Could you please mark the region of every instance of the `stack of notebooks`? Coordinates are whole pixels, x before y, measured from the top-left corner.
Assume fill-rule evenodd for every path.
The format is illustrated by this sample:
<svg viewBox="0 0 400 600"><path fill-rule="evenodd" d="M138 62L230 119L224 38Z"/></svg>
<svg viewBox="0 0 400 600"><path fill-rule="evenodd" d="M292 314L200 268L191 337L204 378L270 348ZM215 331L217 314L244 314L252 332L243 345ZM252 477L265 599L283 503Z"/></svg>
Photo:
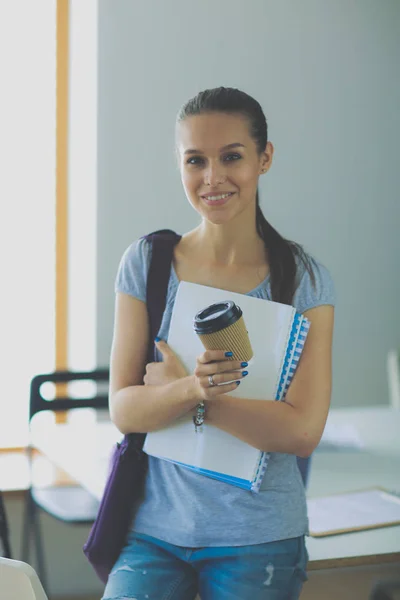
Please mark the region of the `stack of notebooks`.
<svg viewBox="0 0 400 600"><path fill-rule="evenodd" d="M241 380L241 385L229 395L257 400L280 401L284 399L297 367L309 328L309 322L291 306L187 282L180 282L172 315L168 343L180 358L189 373L194 371L197 356L205 350L193 328L194 315L210 304L232 300L242 309L244 319L254 353L248 367L249 375ZM192 419L192 414L188 414L162 430L149 433L146 437L144 449L147 454L172 462L203 475L254 492L258 492L268 465L269 454L258 450L235 437L205 422L204 426L196 433Z"/></svg>

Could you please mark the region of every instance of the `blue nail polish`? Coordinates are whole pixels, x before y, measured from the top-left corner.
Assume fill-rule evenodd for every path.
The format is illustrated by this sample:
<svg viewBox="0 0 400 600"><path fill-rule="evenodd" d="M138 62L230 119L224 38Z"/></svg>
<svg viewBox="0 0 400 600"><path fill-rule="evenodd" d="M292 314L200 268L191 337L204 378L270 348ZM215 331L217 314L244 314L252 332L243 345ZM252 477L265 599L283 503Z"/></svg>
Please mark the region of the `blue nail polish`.
<svg viewBox="0 0 400 600"><path fill-rule="evenodd" d="M157 336L156 338L155 336L155 342L157 342L161 341L161 338Z"/></svg>
<svg viewBox="0 0 400 600"><path fill-rule="evenodd" d="M239 385L240 385L241 382L240 381L236 381L236 384Z"/></svg>
<svg viewBox="0 0 400 600"><path fill-rule="evenodd" d="M247 367L248 365L248 363L246 362L242 362L241 365L241 367Z"/></svg>
<svg viewBox="0 0 400 600"><path fill-rule="evenodd" d="M233 356L233 352L226 352L225 355L227 357L231 357Z"/></svg>
<svg viewBox="0 0 400 600"><path fill-rule="evenodd" d="M248 375L248 371L242 371L242 376L244 377Z"/></svg>

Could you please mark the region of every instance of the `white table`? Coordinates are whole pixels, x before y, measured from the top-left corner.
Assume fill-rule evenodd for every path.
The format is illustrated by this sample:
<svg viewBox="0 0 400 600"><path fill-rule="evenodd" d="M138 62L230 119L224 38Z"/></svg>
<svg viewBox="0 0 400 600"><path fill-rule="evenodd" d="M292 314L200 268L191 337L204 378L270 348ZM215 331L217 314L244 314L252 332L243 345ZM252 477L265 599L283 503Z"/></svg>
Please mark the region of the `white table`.
<svg viewBox="0 0 400 600"><path fill-rule="evenodd" d="M395 488L400 492L399 478L400 470L400 457L385 457L367 452L355 452L331 453L316 452L312 458L312 462L307 497L327 495L331 493L353 491L378 485L390 490ZM318 538L307 537L307 546L310 557L310 563L316 562L313 568L329 568L333 566L345 566L396 561L400 562L400 526L395 526Z"/></svg>
<svg viewBox="0 0 400 600"><path fill-rule="evenodd" d="M354 425L358 434L358 442L362 444L362 449L324 449L323 443L312 457L308 496L319 496L335 492L349 491L377 485L400 491L400 412L386 407L332 409L329 418L329 426ZM53 462L64 470L97 498L101 497L107 473L110 453L113 446L122 436L111 422L101 422L88 426L61 424L33 428L32 437L34 445ZM309 569L316 569L365 564L379 564L385 562L400 562L400 526L396 526L321 538L307 538L307 545L310 557Z"/></svg>
<svg viewBox="0 0 400 600"><path fill-rule="evenodd" d="M388 406L332 409L329 415L326 428L327 440L333 439L328 434L349 435L348 445L335 448L333 444L321 444L312 458L307 495L313 497L361 489L374 486L380 486L400 492L400 411L396 411ZM400 561L400 525L371 530L318 538L308 537L307 543L310 559L310 568L323 568ZM353 430L355 434L354 439L350 438ZM354 447L350 448L353 441Z"/></svg>

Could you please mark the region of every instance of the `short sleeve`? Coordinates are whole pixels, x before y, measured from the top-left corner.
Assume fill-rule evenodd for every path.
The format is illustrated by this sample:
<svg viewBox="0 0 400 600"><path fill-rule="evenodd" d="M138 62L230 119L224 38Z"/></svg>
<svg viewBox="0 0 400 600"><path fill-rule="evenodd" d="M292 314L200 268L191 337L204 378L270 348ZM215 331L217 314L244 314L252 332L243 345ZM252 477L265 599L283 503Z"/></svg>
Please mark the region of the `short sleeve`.
<svg viewBox="0 0 400 600"><path fill-rule="evenodd" d="M314 259L310 257L310 263L315 280L315 282L312 281L310 274L304 266L301 268L300 281L294 297L294 305L298 312L303 313L312 308L322 305L331 305L335 306L336 301L336 297L334 285L331 275L326 267Z"/></svg>
<svg viewBox="0 0 400 600"><path fill-rule="evenodd" d="M146 301L146 293L147 277L151 256L151 246L145 238L141 238L130 245L125 251L120 261L115 282L115 292L121 292L134 297L144 302Z"/></svg>

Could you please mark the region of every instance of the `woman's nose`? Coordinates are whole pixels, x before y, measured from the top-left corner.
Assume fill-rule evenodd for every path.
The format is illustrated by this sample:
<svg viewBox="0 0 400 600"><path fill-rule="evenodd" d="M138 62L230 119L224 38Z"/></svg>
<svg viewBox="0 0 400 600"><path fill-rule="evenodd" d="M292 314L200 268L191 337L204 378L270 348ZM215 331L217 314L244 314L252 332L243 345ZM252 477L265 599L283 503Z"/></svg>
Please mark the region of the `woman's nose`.
<svg viewBox="0 0 400 600"><path fill-rule="evenodd" d="M204 175L204 180L206 185L213 186L226 182L226 174L223 166L219 165L214 165L210 164L207 168Z"/></svg>

